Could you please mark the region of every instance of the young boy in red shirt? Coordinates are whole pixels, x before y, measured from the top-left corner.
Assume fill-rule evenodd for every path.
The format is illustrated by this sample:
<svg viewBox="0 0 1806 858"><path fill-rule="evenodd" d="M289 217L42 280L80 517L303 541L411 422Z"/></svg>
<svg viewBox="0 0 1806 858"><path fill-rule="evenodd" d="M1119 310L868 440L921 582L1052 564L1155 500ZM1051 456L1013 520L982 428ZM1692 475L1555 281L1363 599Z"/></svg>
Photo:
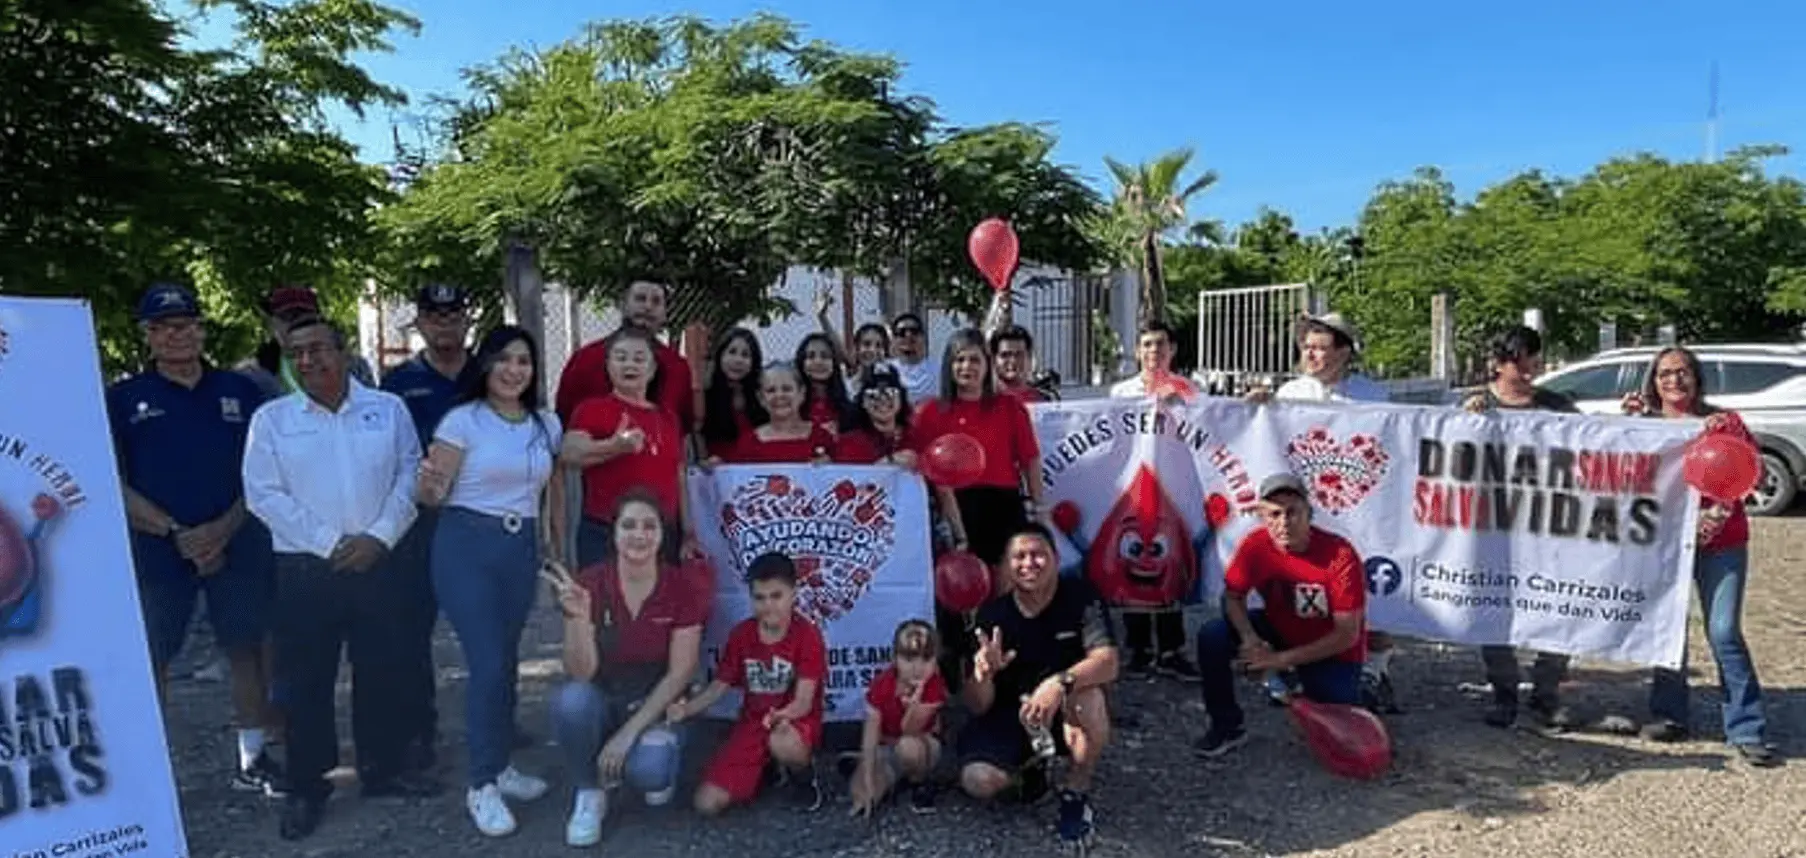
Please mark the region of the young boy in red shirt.
<svg viewBox="0 0 1806 858"><path fill-rule="evenodd" d="M942 746L939 737L940 711L949 693L938 668L938 637L933 627L923 620L909 620L899 625L893 637L893 663L870 682L866 695L866 717L860 751L842 758L842 768L850 779L854 815L868 815L900 780L910 782L912 809L921 814L933 811L934 796L928 777L938 763Z"/></svg>
<svg viewBox="0 0 1806 858"><path fill-rule="evenodd" d="M707 768L694 800L695 810L706 816L714 816L735 805L748 803L756 798L767 764L774 761L810 811L819 808L822 798L812 759L822 734L826 660L825 642L817 627L794 613L797 572L789 557L772 551L754 559L746 573L755 615L737 624L729 634L711 684L696 698L671 704L666 717L675 724L709 709L730 689L740 689L744 695L739 718Z"/></svg>

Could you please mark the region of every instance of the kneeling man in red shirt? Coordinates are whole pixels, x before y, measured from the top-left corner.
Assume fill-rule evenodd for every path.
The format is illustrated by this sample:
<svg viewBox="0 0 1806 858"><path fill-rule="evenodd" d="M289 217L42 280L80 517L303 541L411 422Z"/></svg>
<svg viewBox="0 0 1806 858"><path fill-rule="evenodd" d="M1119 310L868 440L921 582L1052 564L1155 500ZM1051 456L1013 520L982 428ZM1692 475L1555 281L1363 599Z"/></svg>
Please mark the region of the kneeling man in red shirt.
<svg viewBox="0 0 1806 858"><path fill-rule="evenodd" d="M1270 475L1260 486L1262 527L1244 536L1225 573L1224 616L1205 625L1198 636L1198 661L1209 728L1195 748L1203 756L1218 757L1245 742L1244 715L1236 700L1233 670L1237 662L1248 671L1290 673L1307 698L1321 703L1357 704L1365 649L1366 588L1362 560L1348 540L1313 526L1308 493L1302 481L1290 473ZM1250 592L1259 592L1265 607L1250 611L1246 601Z"/></svg>

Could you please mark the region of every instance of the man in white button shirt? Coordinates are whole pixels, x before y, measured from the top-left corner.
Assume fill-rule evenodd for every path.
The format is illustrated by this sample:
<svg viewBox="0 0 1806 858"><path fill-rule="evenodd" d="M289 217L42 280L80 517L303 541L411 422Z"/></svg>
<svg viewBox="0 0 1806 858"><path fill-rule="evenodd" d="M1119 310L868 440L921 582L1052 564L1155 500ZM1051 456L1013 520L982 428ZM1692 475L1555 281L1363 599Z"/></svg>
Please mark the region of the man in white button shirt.
<svg viewBox="0 0 1806 858"><path fill-rule="evenodd" d="M351 382L343 335L317 316L293 323L284 344L302 389L265 404L252 418L243 468L247 508L270 529L276 557L277 594L273 622L279 704L287 715L290 791L279 822L283 839L301 839L316 830L331 786L323 776L339 763L334 698L342 648L348 643L353 670L353 728L360 779L364 796L423 797L434 794L438 786L403 773L409 725L397 716L408 712L393 695L405 666L395 633L396 578L383 561L415 519L414 488L421 451L409 414L399 397Z"/></svg>

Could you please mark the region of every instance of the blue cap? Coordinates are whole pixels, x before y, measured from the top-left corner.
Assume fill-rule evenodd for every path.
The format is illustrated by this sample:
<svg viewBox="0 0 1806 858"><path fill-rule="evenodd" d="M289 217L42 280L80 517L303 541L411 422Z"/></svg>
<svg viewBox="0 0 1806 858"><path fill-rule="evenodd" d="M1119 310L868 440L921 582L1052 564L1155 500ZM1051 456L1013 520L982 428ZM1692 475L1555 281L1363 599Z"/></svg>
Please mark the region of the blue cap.
<svg viewBox="0 0 1806 858"><path fill-rule="evenodd" d="M466 308L469 297L458 287L445 284L430 284L421 287L416 294L416 307L422 310L438 310L445 309L460 310Z"/></svg>
<svg viewBox="0 0 1806 858"><path fill-rule="evenodd" d="M150 286L142 297L137 310L137 319L141 322L177 317L197 318L201 315L199 305L193 293L181 286L169 283L157 283Z"/></svg>

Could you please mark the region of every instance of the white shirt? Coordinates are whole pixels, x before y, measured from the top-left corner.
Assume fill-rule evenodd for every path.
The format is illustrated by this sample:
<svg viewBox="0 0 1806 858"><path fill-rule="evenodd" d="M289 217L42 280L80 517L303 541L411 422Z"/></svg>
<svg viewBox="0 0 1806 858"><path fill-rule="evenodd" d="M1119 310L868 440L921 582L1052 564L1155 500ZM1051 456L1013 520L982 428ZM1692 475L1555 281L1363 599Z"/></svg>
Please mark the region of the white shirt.
<svg viewBox="0 0 1806 858"><path fill-rule="evenodd" d="M339 411L330 411L300 390L268 403L253 414L242 468L247 508L270 528L276 553L308 553L326 559L343 538L367 533L392 548L416 518L414 491L421 452L409 413L400 397L350 381Z"/></svg>
<svg viewBox="0 0 1806 858"><path fill-rule="evenodd" d="M939 398L942 374L940 360L930 357L926 357L920 361L912 364L897 358L890 359L886 362L897 371L901 383L907 392L912 407L926 401Z"/></svg>
<svg viewBox="0 0 1806 858"><path fill-rule="evenodd" d="M1308 377L1295 378L1280 386L1274 393L1274 398L1278 400L1332 402L1342 403L1357 402L1388 402L1390 397L1386 388L1366 376L1358 374L1349 374L1333 385L1325 385L1316 379Z"/></svg>
<svg viewBox="0 0 1806 858"><path fill-rule="evenodd" d="M462 460L444 504L498 517L513 514L527 519L539 516L540 494L552 471L553 460L561 439L561 423L553 411L540 410L537 422L531 418L516 422L505 419L486 403L472 402L453 407L439 422L433 440L461 450Z"/></svg>
<svg viewBox="0 0 1806 858"><path fill-rule="evenodd" d="M1147 390L1146 382L1142 375L1138 373L1111 386L1109 392L1110 398L1142 398L1150 395ZM1175 374L1170 378L1175 386L1183 385L1195 390L1195 385Z"/></svg>

